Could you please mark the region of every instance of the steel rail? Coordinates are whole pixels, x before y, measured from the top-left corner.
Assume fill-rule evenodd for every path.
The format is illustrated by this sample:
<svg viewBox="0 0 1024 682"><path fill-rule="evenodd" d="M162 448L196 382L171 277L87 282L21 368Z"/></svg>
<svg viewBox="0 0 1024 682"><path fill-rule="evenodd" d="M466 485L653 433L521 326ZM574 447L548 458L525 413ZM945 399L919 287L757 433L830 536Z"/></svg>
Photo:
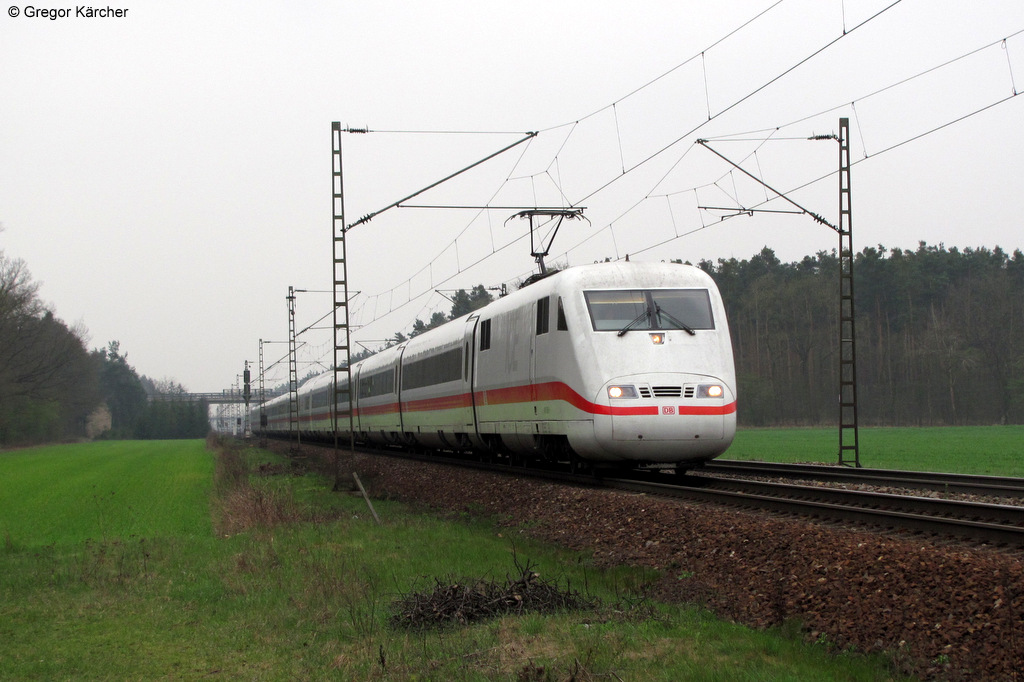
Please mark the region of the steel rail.
<svg viewBox="0 0 1024 682"><path fill-rule="evenodd" d="M550 470L485 464L471 460L423 456L423 460L515 475L523 475L561 483L599 487L745 507L845 522L853 522L961 538L999 545L1024 546L1024 507L928 498L884 493L856 491L810 486L707 477L684 476L671 483L656 481L658 474L637 478L617 478L595 477Z"/></svg>
<svg viewBox="0 0 1024 682"><path fill-rule="evenodd" d="M394 449L357 447L360 452L472 469L515 476L524 476L566 484L631 492L779 512L785 514L864 524L892 529L903 529L943 536L953 536L996 545L1024 547L1024 507L947 500L819 487L700 476L680 476L670 482L653 480L667 477L661 473L627 479L573 474L564 471L485 463L471 459L418 454Z"/></svg>
<svg viewBox="0 0 1024 682"><path fill-rule="evenodd" d="M1024 478L909 471L887 469L851 468L830 465L790 464L728 460L715 460L705 464L701 470L711 473L727 473L741 475L762 475L825 481L857 483L903 487L951 492L1009 497L1024 497Z"/></svg>
<svg viewBox="0 0 1024 682"><path fill-rule="evenodd" d="M1024 507L987 504L815 487L709 478L702 480L689 476L689 481L678 484L630 479L604 479L605 483L616 489L757 508L847 522L851 521L937 534L957 536L1002 545L1024 546Z"/></svg>

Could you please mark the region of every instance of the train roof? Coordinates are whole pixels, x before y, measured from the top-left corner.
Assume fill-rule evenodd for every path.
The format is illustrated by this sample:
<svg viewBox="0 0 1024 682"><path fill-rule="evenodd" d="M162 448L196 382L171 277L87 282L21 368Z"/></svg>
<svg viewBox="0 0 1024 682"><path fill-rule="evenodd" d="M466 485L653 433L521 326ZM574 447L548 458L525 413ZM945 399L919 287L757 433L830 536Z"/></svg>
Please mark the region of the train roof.
<svg viewBox="0 0 1024 682"><path fill-rule="evenodd" d="M713 280L706 272L692 265L675 263L626 261L589 264L568 268L549 275L517 290L471 314L485 315L484 311L497 312L520 305L524 302L552 293L565 293L579 290L601 288L644 288L715 287Z"/></svg>

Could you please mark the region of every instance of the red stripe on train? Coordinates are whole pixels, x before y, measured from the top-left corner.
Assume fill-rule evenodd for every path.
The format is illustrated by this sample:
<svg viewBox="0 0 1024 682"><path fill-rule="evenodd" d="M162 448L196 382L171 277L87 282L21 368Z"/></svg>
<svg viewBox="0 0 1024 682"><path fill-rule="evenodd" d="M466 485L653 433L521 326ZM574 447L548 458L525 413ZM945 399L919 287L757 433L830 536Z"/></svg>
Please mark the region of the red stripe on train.
<svg viewBox="0 0 1024 682"><path fill-rule="evenodd" d="M614 416L654 416L665 413L659 405L636 406L602 405L587 400L563 382L542 383L479 391L475 395L478 407L517 404L558 400L566 402L584 412L597 415ZM472 402L470 393L401 402L401 412L415 412L471 408ZM735 413L738 404L734 401L723 405L680 405L675 407L675 415L680 416L715 416ZM399 410L399 403L388 404L359 408L354 412L358 416L367 416L393 414ZM329 418L329 411L319 415L308 415L301 417L299 421L309 421ZM347 419L347 411L338 417Z"/></svg>
<svg viewBox="0 0 1024 682"><path fill-rule="evenodd" d="M566 402L582 411L599 415L658 415L658 406L638 406L634 407L601 405L587 400L563 382L547 382L544 383L488 390L476 393L478 405L497 405L558 400Z"/></svg>

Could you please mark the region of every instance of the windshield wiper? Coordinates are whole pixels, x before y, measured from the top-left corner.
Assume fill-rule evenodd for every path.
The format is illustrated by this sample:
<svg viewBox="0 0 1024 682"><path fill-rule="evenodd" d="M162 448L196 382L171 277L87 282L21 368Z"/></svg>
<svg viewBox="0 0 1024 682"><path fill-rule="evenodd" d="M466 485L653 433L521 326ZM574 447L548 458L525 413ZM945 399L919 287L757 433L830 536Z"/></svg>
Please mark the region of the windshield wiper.
<svg viewBox="0 0 1024 682"><path fill-rule="evenodd" d="M663 316L683 330L692 336L696 335L695 330L662 309L656 303L655 308L656 312L659 316Z"/></svg>
<svg viewBox="0 0 1024 682"><path fill-rule="evenodd" d="M645 318L650 318L650 312L649 308L648 308L630 322L627 325L617 332L617 336L621 337L624 335L640 321Z"/></svg>

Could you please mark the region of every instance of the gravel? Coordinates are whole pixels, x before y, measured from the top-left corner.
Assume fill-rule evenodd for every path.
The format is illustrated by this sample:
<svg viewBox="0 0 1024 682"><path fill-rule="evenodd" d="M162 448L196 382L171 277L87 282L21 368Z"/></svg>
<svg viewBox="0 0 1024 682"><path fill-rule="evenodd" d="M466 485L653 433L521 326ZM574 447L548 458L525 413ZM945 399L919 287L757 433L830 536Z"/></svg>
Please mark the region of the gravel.
<svg viewBox="0 0 1024 682"><path fill-rule="evenodd" d="M1024 562L1019 552L921 536L880 533L806 520L627 493L575 487L461 468L356 454L355 468L372 495L399 499L442 511L489 515L536 538L591 553L599 566L626 564L659 569L662 578L653 588L654 596L665 601L699 603L723 617L759 629L797 620L809 640L863 652L888 652L897 672L914 674L925 679L1024 680Z"/></svg>

